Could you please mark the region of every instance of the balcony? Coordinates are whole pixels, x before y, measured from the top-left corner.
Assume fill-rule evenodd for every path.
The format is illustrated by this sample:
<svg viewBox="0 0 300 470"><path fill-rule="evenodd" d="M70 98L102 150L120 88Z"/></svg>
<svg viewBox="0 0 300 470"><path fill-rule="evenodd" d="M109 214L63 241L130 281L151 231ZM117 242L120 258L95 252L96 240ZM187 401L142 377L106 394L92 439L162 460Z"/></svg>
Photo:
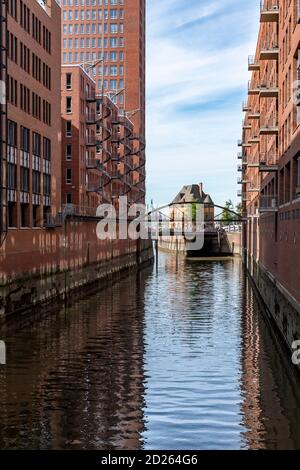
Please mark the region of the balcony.
<svg viewBox="0 0 300 470"><path fill-rule="evenodd" d="M260 93L260 87L257 85L252 84L252 83L250 80L248 83L248 94L252 96L257 95L261 94Z"/></svg>
<svg viewBox="0 0 300 470"><path fill-rule="evenodd" d="M240 138L238 141L238 146L245 148L250 148L251 146L252 145L248 142L249 143L243 142Z"/></svg>
<svg viewBox="0 0 300 470"><path fill-rule="evenodd" d="M267 84L262 84L260 87L260 98L277 98L278 96L278 84L273 84L265 85Z"/></svg>
<svg viewBox="0 0 300 470"><path fill-rule="evenodd" d="M86 162L86 168L89 170L97 170L101 172L101 174L104 170L103 165L100 160L96 159L88 159Z"/></svg>
<svg viewBox="0 0 300 470"><path fill-rule="evenodd" d="M260 60L278 60L279 56L279 49L278 45L273 45L275 46L267 46L262 48L260 52Z"/></svg>
<svg viewBox="0 0 300 470"><path fill-rule="evenodd" d="M250 111L248 115L248 120L251 120L260 119L260 112L252 112Z"/></svg>
<svg viewBox="0 0 300 470"><path fill-rule="evenodd" d="M260 21L261 23L270 22L279 22L279 11L278 0L263 0L261 1L260 14Z"/></svg>
<svg viewBox="0 0 300 470"><path fill-rule="evenodd" d="M242 193L243 194L241 190L238 190L237 193L237 197L242 197Z"/></svg>
<svg viewBox="0 0 300 470"><path fill-rule="evenodd" d="M242 111L245 112L251 111L250 110L250 106L249 108L248 103L244 102L242 105Z"/></svg>
<svg viewBox="0 0 300 470"><path fill-rule="evenodd" d="M90 91L86 93L86 101L89 103L93 103L97 101L96 92L94 91Z"/></svg>
<svg viewBox="0 0 300 470"><path fill-rule="evenodd" d="M272 125L274 126L268 125L262 125L260 128L260 135L278 135L278 125Z"/></svg>
<svg viewBox="0 0 300 470"><path fill-rule="evenodd" d="M86 146L89 147L95 147L100 144L100 141L93 136L88 136L86 140Z"/></svg>
<svg viewBox="0 0 300 470"><path fill-rule="evenodd" d="M238 165L237 170L239 171L237 172L242 172L243 170L243 165Z"/></svg>
<svg viewBox="0 0 300 470"><path fill-rule="evenodd" d="M260 213L278 212L278 206L277 195L273 195L275 196L261 196L260 199L260 210L259 208Z"/></svg>
<svg viewBox="0 0 300 470"><path fill-rule="evenodd" d="M238 152L237 157L239 159L243 159L244 157L243 153L242 152Z"/></svg>
<svg viewBox="0 0 300 470"><path fill-rule="evenodd" d="M54 229L58 227L61 227L63 223L63 220L62 213L59 213L53 216L51 213L45 213L44 216L44 228L48 230Z"/></svg>
<svg viewBox="0 0 300 470"><path fill-rule="evenodd" d="M249 179L248 181L245 177L240 177L237 179L237 183L240 184L245 184L249 183Z"/></svg>
<svg viewBox="0 0 300 470"><path fill-rule="evenodd" d="M255 186L251 186L246 190L250 193L258 193L260 192L260 188Z"/></svg>
<svg viewBox="0 0 300 470"><path fill-rule="evenodd" d="M86 117L86 124L89 125L94 125L99 121L100 117L101 116L94 113L91 114L88 114Z"/></svg>
<svg viewBox="0 0 300 470"><path fill-rule="evenodd" d="M248 70L251 71L259 71L260 69L260 65L258 61L256 61L255 56L251 55L249 56L248 57Z"/></svg>
<svg viewBox="0 0 300 470"><path fill-rule="evenodd" d="M269 156L268 154L264 153L263 152L260 156L260 160L259 169L260 172L277 172L278 170L277 156Z"/></svg>
<svg viewBox="0 0 300 470"><path fill-rule="evenodd" d="M97 184L93 183L89 183L87 188L87 192L92 193L98 193L96 194L102 193L103 186L101 181Z"/></svg>
<svg viewBox="0 0 300 470"><path fill-rule="evenodd" d="M255 136L250 137L248 141L249 144L258 144L260 143L260 139L259 136L253 135Z"/></svg>
<svg viewBox="0 0 300 470"><path fill-rule="evenodd" d="M248 168L259 168L259 163L257 162L252 162L254 161L248 163Z"/></svg>
<svg viewBox="0 0 300 470"><path fill-rule="evenodd" d="M246 123L244 120L242 123L242 126L243 130L251 130L251 125L250 123Z"/></svg>
<svg viewBox="0 0 300 470"><path fill-rule="evenodd" d="M121 180L124 175L119 168L113 168L111 171L111 179L114 180Z"/></svg>

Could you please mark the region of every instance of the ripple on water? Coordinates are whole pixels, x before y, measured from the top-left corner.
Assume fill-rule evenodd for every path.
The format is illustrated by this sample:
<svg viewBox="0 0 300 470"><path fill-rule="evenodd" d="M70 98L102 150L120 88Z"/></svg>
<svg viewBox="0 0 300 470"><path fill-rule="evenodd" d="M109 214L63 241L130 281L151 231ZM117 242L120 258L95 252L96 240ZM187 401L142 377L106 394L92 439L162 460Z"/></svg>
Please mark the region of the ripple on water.
<svg viewBox="0 0 300 470"><path fill-rule="evenodd" d="M271 336L238 261L212 262L187 262L180 258L177 266L174 256L160 254L159 269L150 269L129 277L114 286L75 303L73 307L7 336L8 365L0 370L0 447L26 449L70 448L95 449L179 449L300 448L300 418L299 393Z"/></svg>

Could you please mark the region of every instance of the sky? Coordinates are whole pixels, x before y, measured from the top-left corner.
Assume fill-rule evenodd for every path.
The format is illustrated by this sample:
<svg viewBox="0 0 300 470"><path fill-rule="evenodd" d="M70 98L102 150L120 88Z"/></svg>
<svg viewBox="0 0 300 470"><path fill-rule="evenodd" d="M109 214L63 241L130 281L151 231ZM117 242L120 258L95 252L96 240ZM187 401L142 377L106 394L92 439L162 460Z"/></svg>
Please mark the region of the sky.
<svg viewBox="0 0 300 470"><path fill-rule="evenodd" d="M247 98L247 83L249 78L248 65L248 55L255 53L256 42L259 24L259 0L147 0L147 201L153 200L155 205L160 205L170 202L184 185L203 182L205 192L210 193L214 201L222 205L226 200L231 199L236 203L238 186L237 159L237 140L241 138L242 126L242 102Z"/></svg>

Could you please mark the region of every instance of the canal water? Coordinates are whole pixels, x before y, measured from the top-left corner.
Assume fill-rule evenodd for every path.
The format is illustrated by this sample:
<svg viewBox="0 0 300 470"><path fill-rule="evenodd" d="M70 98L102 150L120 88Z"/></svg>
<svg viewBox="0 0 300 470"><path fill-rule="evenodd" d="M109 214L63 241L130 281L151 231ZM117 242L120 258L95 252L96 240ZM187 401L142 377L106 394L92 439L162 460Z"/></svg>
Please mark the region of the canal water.
<svg viewBox="0 0 300 470"><path fill-rule="evenodd" d="M290 449L300 449L300 393L294 380L288 358L284 356L276 339L270 332L250 285L244 276L240 260L212 261L191 261L160 253L158 265L132 275L111 287L76 303L66 311L60 311L21 329L0 334L7 344L7 366L0 366L0 449Z"/></svg>

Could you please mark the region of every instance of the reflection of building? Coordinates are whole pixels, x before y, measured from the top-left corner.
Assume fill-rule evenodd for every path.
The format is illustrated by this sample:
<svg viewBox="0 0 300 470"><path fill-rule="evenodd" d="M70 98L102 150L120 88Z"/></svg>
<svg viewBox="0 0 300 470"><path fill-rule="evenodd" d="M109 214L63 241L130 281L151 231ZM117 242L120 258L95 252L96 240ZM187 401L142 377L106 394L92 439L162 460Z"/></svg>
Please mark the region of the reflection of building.
<svg viewBox="0 0 300 470"><path fill-rule="evenodd" d="M270 330L269 322L261 310L261 306L257 301L250 283L246 281L243 299L244 313L241 318L241 328L243 341L241 346L242 350L241 363L242 369L241 382L243 394L243 401L241 406L244 418L243 425L247 428L243 435L244 444L248 448L253 450L262 449L277 450L300 449L300 441L299 425L300 421L299 400L299 384L292 372L289 360L286 356L286 351L282 344Z"/></svg>
<svg viewBox="0 0 300 470"><path fill-rule="evenodd" d="M177 228L181 229L183 222L190 220L195 221L197 210L201 204L204 211L203 215L204 217L204 221L208 226L213 226L214 216L214 204L210 196L203 191L203 183L195 184L184 186L172 202L173 205L171 206L170 211L171 228ZM195 203L194 205L190 203Z"/></svg>
<svg viewBox="0 0 300 470"><path fill-rule="evenodd" d="M70 308L67 316L64 312L50 317L45 321L26 330L17 347L13 347L15 336L7 338L9 353L8 362L12 366L8 369L0 368L0 413L1 417L0 438L0 448L5 449L11 448L24 449L45 449L138 450L141 446L141 435L144 430L144 323L144 288L149 272L144 270L135 275L130 276L111 288L91 296ZM18 366L20 356L26 375ZM35 352L33 361L32 348Z"/></svg>

